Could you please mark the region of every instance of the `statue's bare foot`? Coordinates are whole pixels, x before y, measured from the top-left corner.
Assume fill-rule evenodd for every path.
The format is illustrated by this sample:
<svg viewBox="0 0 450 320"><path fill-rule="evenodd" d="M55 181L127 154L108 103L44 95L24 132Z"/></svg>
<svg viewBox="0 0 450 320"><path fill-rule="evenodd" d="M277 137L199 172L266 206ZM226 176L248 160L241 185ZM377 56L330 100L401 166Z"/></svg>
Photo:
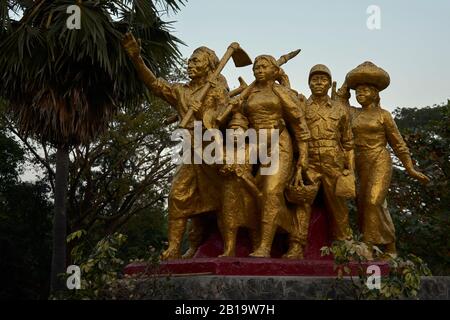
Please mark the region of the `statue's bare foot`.
<svg viewBox="0 0 450 320"><path fill-rule="evenodd" d="M379 258L383 261L386 261L394 259L398 257L398 254L395 252L396 253L386 252Z"/></svg>
<svg viewBox="0 0 450 320"><path fill-rule="evenodd" d="M369 250L366 250L362 252L361 255L362 256L366 259L368 260L366 261L372 261L374 260L374 256L373 252Z"/></svg>
<svg viewBox="0 0 450 320"><path fill-rule="evenodd" d="M161 260L165 260L180 259L181 257L179 250L172 248L169 247L168 249L164 251L161 255Z"/></svg>
<svg viewBox="0 0 450 320"><path fill-rule="evenodd" d="M189 259L193 258L198 248L195 248L191 247L183 254L182 259Z"/></svg>
<svg viewBox="0 0 450 320"><path fill-rule="evenodd" d="M235 256L235 252L232 250L227 250L222 254L217 257L233 257Z"/></svg>
<svg viewBox="0 0 450 320"><path fill-rule="evenodd" d="M302 259L304 258L303 249L301 245L296 243L294 244L292 244L287 253L282 256L283 258L288 259Z"/></svg>
<svg viewBox="0 0 450 320"><path fill-rule="evenodd" d="M397 258L398 256L396 248L395 242L391 242L386 245L385 252L382 258L384 260L388 260Z"/></svg>
<svg viewBox="0 0 450 320"><path fill-rule="evenodd" d="M248 256L262 258L270 258L270 249L265 249L267 248L260 247L255 251Z"/></svg>

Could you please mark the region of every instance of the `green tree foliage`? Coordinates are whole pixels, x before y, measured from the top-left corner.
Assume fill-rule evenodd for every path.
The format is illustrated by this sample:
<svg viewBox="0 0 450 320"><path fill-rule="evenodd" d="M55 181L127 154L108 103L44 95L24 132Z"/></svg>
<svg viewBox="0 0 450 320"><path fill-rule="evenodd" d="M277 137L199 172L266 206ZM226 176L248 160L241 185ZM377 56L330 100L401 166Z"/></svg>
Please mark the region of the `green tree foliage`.
<svg viewBox="0 0 450 320"><path fill-rule="evenodd" d="M52 205L47 198L48 187L43 184L20 183L15 185L11 185L0 195L3 199L0 204L0 269L2 285L0 291L0 299L47 299L48 295L51 254L51 227Z"/></svg>
<svg viewBox="0 0 450 320"><path fill-rule="evenodd" d="M419 292L421 284L421 277L432 275L426 263L420 258L410 253L405 257L390 257L388 261L389 267L389 273L380 278L380 288L371 288L366 284L370 283L367 269L371 262L369 258L377 261L386 257L379 248L375 246L369 249L368 245L361 241L360 237L354 238L342 241L334 241L330 247L324 247L320 249L323 256L332 255L334 259L335 264L334 268L337 273L333 289L335 299L348 298L359 300L376 299L393 299L416 298Z"/></svg>
<svg viewBox="0 0 450 320"><path fill-rule="evenodd" d="M161 20L157 4L162 4L165 9L178 10L182 0L149 1L135 0L88 1L52 0L23 1L1 0L0 5L0 67L0 97L6 100L11 113L23 135L32 135L57 147L54 192L54 208L52 270L51 287L55 290L63 290L65 285L57 280L57 274L65 271L67 222L66 202L69 159L69 148L90 141L103 130L113 114L122 108L140 103L146 91L145 86L136 76L136 72L121 46L121 39L126 31L132 30L136 36L142 39L142 53L148 65L158 73L168 69L179 57L177 45L181 42L169 32L167 23ZM80 26L75 29L68 28L68 8L74 5L78 7Z"/></svg>
<svg viewBox="0 0 450 320"><path fill-rule="evenodd" d="M395 120L410 149L412 156L416 161L416 165L432 178L432 183L425 187L412 179L399 167L395 168L388 201L396 228L399 250L403 253L412 253L423 258L429 265L434 275L450 275L450 195L449 191L450 163L450 101L443 105L423 108L400 108L395 110Z"/></svg>
<svg viewBox="0 0 450 320"><path fill-rule="evenodd" d="M121 246L117 255L126 261L133 258L149 259L160 251L166 238L166 200L174 168L170 151L175 143L169 138L176 125L163 125L164 120L173 114L173 109L158 98L152 98L147 102L118 112L113 118L108 127L98 138L88 143L72 148L70 153L71 157L68 194L68 233L81 232L84 237L74 237L68 244L68 265L82 261L86 262L95 251L97 243L119 231L129 237L125 245ZM43 141L24 136L9 119L3 117L8 133L15 135L26 149L27 159L46 173L42 182L50 188L54 188L55 148ZM181 81L185 78L184 69L173 69L168 76L173 81Z"/></svg>
<svg viewBox="0 0 450 320"><path fill-rule="evenodd" d="M148 258L155 254L150 247L159 252L166 238L166 199L174 167L169 152L174 143L169 136L174 127L161 125L166 117L172 114L172 109L158 98L151 101L117 114L105 132L92 142L72 149L69 185L69 233L82 230L83 237L75 237L68 243L70 264L85 263L95 254L99 242L108 240L118 230L129 238L116 255L127 261L132 258ZM1 225L2 261L1 270L14 270L14 276L6 278L4 297L46 298L48 293L51 241L51 204L47 199L50 189L54 184L54 177L55 149L43 142L22 136L12 123L3 118L8 127L0 137L2 165L0 171L2 186L6 191L1 193L2 205ZM17 178L25 156L46 171L45 179L35 185L18 183ZM92 281L102 266L96 265L89 281L89 297L99 287ZM12 134L19 137L27 153L8 135ZM107 257L97 257L103 262ZM5 181L14 181L10 186Z"/></svg>
<svg viewBox="0 0 450 320"><path fill-rule="evenodd" d="M119 233L115 233L105 237L97 242L93 248L89 248L87 253L85 243L83 243L74 247L72 256L74 264L80 267L81 277L80 290L67 291L52 298L73 299L101 299L105 293L118 278L121 269L124 265L124 261L118 257L118 250L126 241L126 236ZM68 242L78 239L81 239L86 236L86 232L78 231L68 235Z"/></svg>
<svg viewBox="0 0 450 320"><path fill-rule="evenodd" d="M0 186L0 190L11 184L16 182L20 172L19 163L24 160L24 152L18 143L8 136L6 131L4 127L0 125Z"/></svg>
<svg viewBox="0 0 450 320"><path fill-rule="evenodd" d="M68 191L68 234L81 230L87 233L83 238L75 239L68 244L69 262L73 262L70 253L71 249L83 242L92 249L97 242L118 230L130 237L125 247L121 250L124 258L146 258L150 255L149 246L160 250L166 238L166 201L175 164L171 160L171 151L175 143L169 138L174 126L161 125L173 112L172 108L160 100L155 98L138 106L128 108L126 112L118 112L110 123L108 129L92 142L72 148ZM47 173L44 180L50 187L54 186L55 149L44 142L25 137L8 121L11 131L21 138L34 164L39 166Z"/></svg>
<svg viewBox="0 0 450 320"><path fill-rule="evenodd" d="M51 203L47 200L48 186L43 183L23 183L18 180L20 169L24 164L24 151L18 143L10 137L10 133L0 125L0 279L1 283L0 294L0 299L46 299L48 295L50 261L51 249Z"/></svg>
<svg viewBox="0 0 450 320"><path fill-rule="evenodd" d="M179 10L182 1L176 0L153 1L131 0L91 1L53 0L24 1L2 0L0 4L0 45L2 49L0 55L0 96L7 100L22 131L39 137L56 145L75 145L81 142L88 142L104 128L111 116L119 108L135 104L142 99L146 91L144 84L138 79L133 66L121 46L121 40L125 31L132 30L135 35L142 40L142 54L148 65L158 74L166 72L180 56L177 47L181 42L169 32L170 24L160 19L161 9ZM80 29L68 29L67 24L69 16L67 12L68 7L75 4L80 8Z"/></svg>
<svg viewBox="0 0 450 320"><path fill-rule="evenodd" d="M149 245L160 248L166 232L165 206L171 178L175 166L171 160L171 149L174 143L170 138L170 127L161 125L166 117L172 113L171 108L157 99L150 102L118 114L111 123L109 129L94 142L74 149L69 185L69 232L80 230L88 231L86 239L93 243L117 231L124 233L129 237L126 248L135 247L126 257L145 257Z"/></svg>

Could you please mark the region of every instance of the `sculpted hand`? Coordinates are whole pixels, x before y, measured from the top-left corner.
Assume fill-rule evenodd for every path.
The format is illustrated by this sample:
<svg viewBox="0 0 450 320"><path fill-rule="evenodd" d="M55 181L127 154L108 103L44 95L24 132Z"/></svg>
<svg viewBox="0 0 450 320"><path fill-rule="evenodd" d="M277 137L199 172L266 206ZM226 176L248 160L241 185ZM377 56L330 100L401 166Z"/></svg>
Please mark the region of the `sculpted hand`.
<svg viewBox="0 0 450 320"><path fill-rule="evenodd" d="M232 174L234 172L234 168L232 164L225 164L221 166L219 170L219 173L224 176L228 176Z"/></svg>
<svg viewBox="0 0 450 320"><path fill-rule="evenodd" d="M351 174L354 175L354 170L351 168L346 168L342 171L342 175L346 176Z"/></svg>
<svg viewBox="0 0 450 320"><path fill-rule="evenodd" d="M276 79L280 84L290 88L290 83L288 75L286 74L282 68L280 68L278 73Z"/></svg>
<svg viewBox="0 0 450 320"><path fill-rule="evenodd" d="M345 83L341 86L342 87L338 89L337 94L340 97L345 99L349 99L351 95L350 93L350 89L348 87L346 83Z"/></svg>
<svg viewBox="0 0 450 320"><path fill-rule="evenodd" d="M430 178L424 174L414 169L410 169L408 172L408 174L412 177L416 179L423 184L427 184L430 182Z"/></svg>
<svg viewBox="0 0 450 320"><path fill-rule="evenodd" d="M218 84L218 80L217 77L213 77L212 74L208 79L208 81L210 84L212 88L213 88L217 87L219 83Z"/></svg>
<svg viewBox="0 0 450 320"><path fill-rule="evenodd" d="M229 101L229 105L232 106L233 109L231 110L234 112L238 111L239 107L240 107L242 102L240 98L239 97L235 97L233 98Z"/></svg>
<svg viewBox="0 0 450 320"><path fill-rule="evenodd" d="M302 169L298 167L297 168L293 181L292 185L293 184L295 186L300 186L298 185L303 184L302 173Z"/></svg>
<svg viewBox="0 0 450 320"><path fill-rule="evenodd" d="M189 104L190 108L193 108L191 109L195 112L198 112L201 108L201 102L194 98L192 99L191 99Z"/></svg>
<svg viewBox="0 0 450 320"><path fill-rule="evenodd" d="M136 40L132 34L133 33L127 32L122 40L122 45L127 53L131 58L136 58L140 56L141 47L140 45L140 41L141 40L137 41Z"/></svg>

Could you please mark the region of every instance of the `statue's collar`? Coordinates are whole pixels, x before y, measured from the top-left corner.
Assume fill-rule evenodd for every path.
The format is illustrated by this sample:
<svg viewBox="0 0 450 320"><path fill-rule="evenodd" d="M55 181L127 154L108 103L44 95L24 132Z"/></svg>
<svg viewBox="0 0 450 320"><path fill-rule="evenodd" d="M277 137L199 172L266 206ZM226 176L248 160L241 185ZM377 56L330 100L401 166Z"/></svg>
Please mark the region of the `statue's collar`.
<svg viewBox="0 0 450 320"><path fill-rule="evenodd" d="M313 104L321 105L318 101L313 98L313 95L311 95L306 102L307 106L309 106ZM327 98L325 100L321 100L326 102L325 103L326 106L331 108L332 106L332 101L330 97L328 95Z"/></svg>

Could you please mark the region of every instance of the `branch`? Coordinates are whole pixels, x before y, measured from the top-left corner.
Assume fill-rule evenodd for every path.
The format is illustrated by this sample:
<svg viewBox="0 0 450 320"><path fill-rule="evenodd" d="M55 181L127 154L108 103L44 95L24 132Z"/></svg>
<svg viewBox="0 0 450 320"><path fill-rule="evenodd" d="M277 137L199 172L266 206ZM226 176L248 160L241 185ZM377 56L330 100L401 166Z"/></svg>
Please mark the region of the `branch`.
<svg viewBox="0 0 450 320"><path fill-rule="evenodd" d="M166 197L162 195L159 196L145 206L141 207L129 212L128 214L124 215L120 218L113 222L112 221L112 226L108 228L108 230L111 234L115 232L115 231L119 229L126 223L138 212L146 209L151 206L152 206L159 201L163 200Z"/></svg>
<svg viewBox="0 0 450 320"><path fill-rule="evenodd" d="M50 162L50 161L48 153L46 144L41 139L41 145L43 149L44 153L45 161L48 165ZM50 172L49 175L49 179L53 194L55 193L54 174L50 176Z"/></svg>
<svg viewBox="0 0 450 320"><path fill-rule="evenodd" d="M27 148L40 163L47 169L49 176L50 180L54 179L55 175L54 171L49 164L49 162L45 159L38 155L34 148L29 143L26 138L22 137L19 133L10 122L9 120L5 118L7 122L7 128L23 142ZM51 184L53 185L52 181ZM54 185L53 188L54 190Z"/></svg>

